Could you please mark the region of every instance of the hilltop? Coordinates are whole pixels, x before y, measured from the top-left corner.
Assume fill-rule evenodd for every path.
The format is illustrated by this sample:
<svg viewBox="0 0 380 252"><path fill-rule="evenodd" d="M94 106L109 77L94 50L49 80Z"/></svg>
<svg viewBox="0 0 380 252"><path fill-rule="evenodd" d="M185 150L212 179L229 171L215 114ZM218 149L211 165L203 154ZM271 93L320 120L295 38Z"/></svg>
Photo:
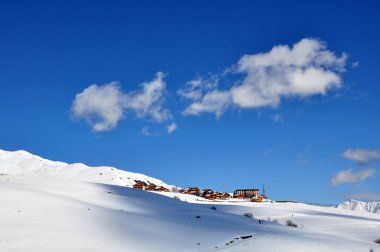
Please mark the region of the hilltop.
<svg viewBox="0 0 380 252"><path fill-rule="evenodd" d="M156 251L160 252L199 251L325 251L368 251L372 248L376 251L380 251L380 245L372 242L380 237L380 214L356 212L348 210L297 203L262 203L207 200L199 197L172 192L149 192L130 188L135 179L170 186L161 181L141 174L130 173L110 167L91 167L81 164L69 164L47 160L22 151L12 152L0 151L0 158L0 234L0 251L34 251L39 252L62 251ZM116 179L119 175L124 179Z"/></svg>

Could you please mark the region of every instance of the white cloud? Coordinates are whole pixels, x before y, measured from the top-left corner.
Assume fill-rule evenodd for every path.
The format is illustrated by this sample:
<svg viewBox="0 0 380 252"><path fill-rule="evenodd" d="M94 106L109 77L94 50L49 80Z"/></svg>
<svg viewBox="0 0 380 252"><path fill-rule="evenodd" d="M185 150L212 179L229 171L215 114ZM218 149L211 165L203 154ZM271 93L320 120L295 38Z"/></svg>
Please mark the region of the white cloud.
<svg viewBox="0 0 380 252"><path fill-rule="evenodd" d="M90 86L80 93L76 95L72 105L71 112L74 118L83 119L88 123L95 132L111 130L117 126L118 122L124 118L126 113L130 112L134 114L139 118L148 118L158 123L170 120L172 116L169 110L163 107L165 91L164 73L158 72L152 81L141 84L141 90L127 93L123 93L117 83L113 82L99 86L94 84Z"/></svg>
<svg viewBox="0 0 380 252"><path fill-rule="evenodd" d="M125 108L133 110L139 118L147 117L152 119L157 122L162 122L171 119L172 117L169 110L164 109L162 105L164 101L165 83L163 79L165 76L162 72L158 72L155 79L150 82L146 82L141 84L141 90L137 92L132 92L126 95L126 99Z"/></svg>
<svg viewBox="0 0 380 252"><path fill-rule="evenodd" d="M213 90L204 95L201 100L194 102L189 106L187 107L183 113L185 115L199 115L204 112L214 113L217 117L221 116L231 103L231 97L229 92L225 92L216 90Z"/></svg>
<svg viewBox="0 0 380 252"><path fill-rule="evenodd" d="M187 83L187 94L182 96L189 98L193 103L186 108L184 114L191 115L198 115L204 112L214 113L219 116L229 107L234 106L242 108L276 107L280 105L282 99L288 97L297 97L301 98L314 95L324 95L330 90L335 89L340 87L342 82L340 75L345 70L345 66L347 57L344 53L339 57L332 52L326 49L326 44L319 40L315 39L306 38L294 44L291 48L287 45L281 45L273 47L270 52L243 56L234 67L235 71L228 71L229 74L243 74L243 79L228 89L224 91L219 90L217 86L218 78L214 78L216 84L211 87L201 89L202 87L208 81L198 82L195 89L193 82ZM204 99L212 94L222 94L218 96L213 95L211 106L209 99Z"/></svg>
<svg viewBox="0 0 380 252"><path fill-rule="evenodd" d="M174 132L178 127L176 123L172 123L168 125L167 128L167 134L170 134Z"/></svg>
<svg viewBox="0 0 380 252"><path fill-rule="evenodd" d="M223 114L226 109L231 105L231 94L227 91L219 91L217 88L219 79L216 75L208 74L207 78L198 77L186 83L186 87L177 91L177 94L183 97L192 101L192 102L183 112L184 115L193 115L197 116L204 112L213 113L218 117Z"/></svg>
<svg viewBox="0 0 380 252"><path fill-rule="evenodd" d="M357 162L360 164L365 164L372 161L379 159L380 159L380 150L375 150L371 151L363 149L347 149L342 155L346 158Z"/></svg>
<svg viewBox="0 0 380 252"><path fill-rule="evenodd" d="M140 133L145 136L155 136L159 134L150 131L149 127L144 127L142 128Z"/></svg>
<svg viewBox="0 0 380 252"><path fill-rule="evenodd" d="M198 77L194 79L189 81L186 83L186 87L183 89L178 89L177 94L185 98L193 101L200 100L204 94L204 93L217 87L218 83L218 76L209 74L207 78Z"/></svg>
<svg viewBox="0 0 380 252"><path fill-rule="evenodd" d="M343 170L334 175L330 181L332 185L337 186L341 184L348 183L357 183L375 175L375 170L370 168L356 173L352 172L352 169Z"/></svg>
<svg viewBox="0 0 380 252"><path fill-rule="evenodd" d="M144 135L145 136L160 136L164 134L164 133L168 134L172 134L178 128L177 124L173 122L173 123L168 124L165 128L157 128L157 127L152 130L151 128L146 126L141 129L140 134Z"/></svg>
<svg viewBox="0 0 380 252"><path fill-rule="evenodd" d="M118 85L115 81L110 83L99 86L94 84L85 89L84 91L76 95L75 99L72 106L71 111L74 118L83 119L91 126L94 131L105 131L113 129L124 116L123 106L125 98Z"/></svg>

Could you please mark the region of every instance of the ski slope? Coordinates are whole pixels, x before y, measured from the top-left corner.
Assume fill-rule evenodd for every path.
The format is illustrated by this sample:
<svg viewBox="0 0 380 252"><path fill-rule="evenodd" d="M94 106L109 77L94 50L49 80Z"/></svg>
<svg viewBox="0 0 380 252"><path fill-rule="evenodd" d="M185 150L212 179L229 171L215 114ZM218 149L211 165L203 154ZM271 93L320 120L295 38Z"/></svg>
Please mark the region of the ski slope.
<svg viewBox="0 0 380 252"><path fill-rule="evenodd" d="M83 182L80 177L71 178L52 175L48 169L56 169L55 165L38 167L30 156L17 154L17 161L26 160L12 165L2 157L0 163L0 251L116 251L163 251L167 252L190 251L310 251L369 251L372 247L373 251L380 251L380 245L372 242L380 236L380 214L355 212L350 210L316 206L299 203L258 203L230 201L209 201L193 196L174 193L154 193L138 190L115 184L115 180L111 180L96 182L97 172L93 173L94 178L87 175ZM297 228L284 225L290 219L299 226ZM63 167L72 167L59 163L59 173L64 174ZM252 213L254 218L244 217L245 213ZM92 172L82 171L77 174L90 174ZM259 224L258 219L264 220L264 224ZM71 177L78 173L71 171ZM28 167L38 172L28 171Z"/></svg>

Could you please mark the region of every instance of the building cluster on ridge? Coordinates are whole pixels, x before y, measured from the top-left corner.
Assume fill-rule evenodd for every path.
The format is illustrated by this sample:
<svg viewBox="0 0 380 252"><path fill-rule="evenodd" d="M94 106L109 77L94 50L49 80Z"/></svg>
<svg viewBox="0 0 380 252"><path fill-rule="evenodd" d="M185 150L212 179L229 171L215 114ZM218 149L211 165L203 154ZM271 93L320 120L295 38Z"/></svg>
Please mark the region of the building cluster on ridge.
<svg viewBox="0 0 380 252"><path fill-rule="evenodd" d="M141 181L136 181L136 182L133 186L134 189L137 189L151 191L159 191L168 192L171 191L167 188L163 186L158 186L152 183L148 183Z"/></svg>
<svg viewBox="0 0 380 252"><path fill-rule="evenodd" d="M176 190L177 193L192 195L202 197L209 200L226 200L231 198L240 199L250 199L251 201L258 202L262 201L266 197L263 195L259 195L259 189L239 189L235 190L233 196L229 193L225 192L223 193L215 191L211 189L206 189L202 190L197 187L187 187L187 188ZM132 188L149 191L156 191L169 192L170 190L163 186L158 186L152 183L148 183L141 181L136 181Z"/></svg>
<svg viewBox="0 0 380 252"><path fill-rule="evenodd" d="M232 196L230 194L226 192L224 193L218 192L211 189L206 189L202 190L197 187L187 187L189 188L181 189L180 188L179 193L193 195L202 197L206 199L212 200L219 199L228 199Z"/></svg>

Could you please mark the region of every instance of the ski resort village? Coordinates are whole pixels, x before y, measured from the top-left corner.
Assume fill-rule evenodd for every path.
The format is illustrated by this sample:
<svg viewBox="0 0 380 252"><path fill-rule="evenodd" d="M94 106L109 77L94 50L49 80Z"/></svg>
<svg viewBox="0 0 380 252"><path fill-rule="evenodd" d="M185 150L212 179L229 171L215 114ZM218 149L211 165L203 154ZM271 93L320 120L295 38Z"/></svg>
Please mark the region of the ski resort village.
<svg viewBox="0 0 380 252"><path fill-rule="evenodd" d="M210 200L227 200L231 198L238 199L247 199L253 202L260 202L266 197L263 195L259 195L259 189L238 189L234 191L233 196L229 193L225 192L223 193L215 191L211 189L204 189L202 190L197 187L189 187L182 189L180 189L173 187L171 192L179 192L177 193L192 195L204 198ZM162 185L158 186L152 183L148 184L142 181L137 181L133 186L134 189L144 190L148 191L169 192L170 190Z"/></svg>

